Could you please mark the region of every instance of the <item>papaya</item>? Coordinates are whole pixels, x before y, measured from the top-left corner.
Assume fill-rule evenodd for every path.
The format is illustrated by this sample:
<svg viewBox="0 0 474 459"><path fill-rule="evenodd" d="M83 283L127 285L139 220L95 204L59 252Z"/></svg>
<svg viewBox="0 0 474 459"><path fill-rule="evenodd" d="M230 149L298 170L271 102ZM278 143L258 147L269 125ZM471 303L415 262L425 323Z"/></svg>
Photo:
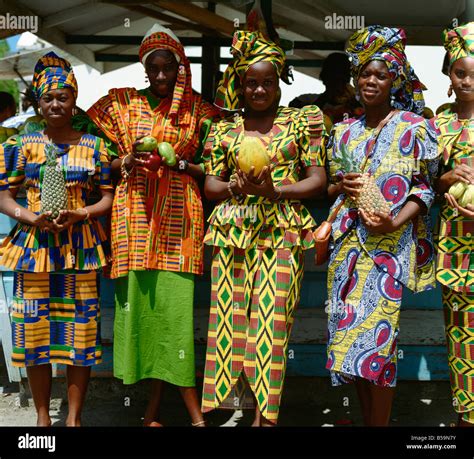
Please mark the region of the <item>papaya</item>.
<svg viewBox="0 0 474 459"><path fill-rule="evenodd" d="M151 136L146 136L142 138L141 137L142 142L136 146L136 150L140 152L150 152L157 149L158 144L155 138Z"/></svg>
<svg viewBox="0 0 474 459"><path fill-rule="evenodd" d="M247 174L249 173L252 167L254 167L254 176L258 176L264 167L270 165L270 158L263 144L259 138L251 136L244 136L241 143L238 158L238 163L241 170Z"/></svg>
<svg viewBox="0 0 474 459"><path fill-rule="evenodd" d="M175 165L176 163L176 154L172 145L167 142L161 142L158 146L158 151L163 160L163 161L166 165L171 167Z"/></svg>

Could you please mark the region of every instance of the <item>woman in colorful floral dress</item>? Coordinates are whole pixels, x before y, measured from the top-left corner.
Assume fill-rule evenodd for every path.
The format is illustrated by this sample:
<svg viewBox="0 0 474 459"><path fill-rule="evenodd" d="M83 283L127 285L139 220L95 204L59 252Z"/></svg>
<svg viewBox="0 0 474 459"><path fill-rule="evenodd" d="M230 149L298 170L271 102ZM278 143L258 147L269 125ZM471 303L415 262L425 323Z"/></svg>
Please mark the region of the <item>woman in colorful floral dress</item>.
<svg viewBox="0 0 474 459"><path fill-rule="evenodd" d="M434 287L434 257L428 212L434 197L429 178L436 172L437 147L435 130L420 115L424 106L421 84L407 61L404 51L405 35L403 30L378 26L371 26L354 34L349 41L347 52L351 61L358 95L365 109L365 115L358 119L351 119L334 126L327 147L330 182L328 192L336 207L344 200L332 230L333 245L328 270L328 289L330 305L328 329L328 359L326 368L330 370L333 386L354 380L362 409L365 425L388 425L397 373L397 347L400 307L403 287L417 292ZM356 207L354 201L361 189L361 172L370 172L390 208L390 213L377 212L371 215ZM346 170L344 159L348 154L357 171Z"/></svg>

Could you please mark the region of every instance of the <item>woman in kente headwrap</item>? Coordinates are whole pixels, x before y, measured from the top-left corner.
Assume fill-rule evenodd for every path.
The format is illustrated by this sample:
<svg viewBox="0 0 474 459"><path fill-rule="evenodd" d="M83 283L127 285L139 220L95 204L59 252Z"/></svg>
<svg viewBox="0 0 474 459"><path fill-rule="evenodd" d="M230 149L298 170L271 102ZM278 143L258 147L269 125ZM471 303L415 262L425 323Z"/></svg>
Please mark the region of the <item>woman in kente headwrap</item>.
<svg viewBox="0 0 474 459"><path fill-rule="evenodd" d="M207 135L213 117L218 111L192 91L190 63L179 40L169 29L155 24L146 34L139 49L139 56L151 85L143 90L128 88L113 89L90 108L88 114L97 126L117 148L117 158L112 161L112 170L120 173L112 211L111 230L112 260L110 277L115 279L116 306L114 328L114 375L128 385L144 379L152 379L151 395L144 419L144 426L159 426L158 418L163 381L178 386L194 425L204 426L195 385L194 335L193 318L194 276L203 272L203 243L204 227L202 203L197 180L204 177L204 166L201 161L201 144ZM158 140L169 142L174 148L179 160L174 168L163 164L157 172L147 170L144 158L135 151L142 138L153 134Z"/></svg>
<svg viewBox="0 0 474 459"><path fill-rule="evenodd" d="M446 200L441 209L439 221L437 279L442 285L442 295L444 307L451 383L454 409L459 415L459 425L474 426L474 323L472 319L474 315L474 254L473 250L474 220L474 202L472 198L466 203L462 201L460 195L453 196L447 193L452 185L461 182L457 187L463 188L468 185L474 190L474 21L444 32L444 45L447 51L448 63L447 73L451 81L450 92L454 91L457 101L436 117L436 123L439 130L440 176L435 182L435 189L440 194L444 194Z"/></svg>
<svg viewBox="0 0 474 459"><path fill-rule="evenodd" d="M402 29L371 26L351 36L346 51L351 61L356 90L366 114L358 119L350 119L334 126L327 145L327 155L330 185L327 192L334 202L333 209L343 202L332 229L333 248L330 256L328 272L329 309L328 328L328 359L326 368L330 370L333 386L354 380L366 425L388 425L397 373L397 344L401 298L404 287L416 292L434 287L434 253L428 211L435 196L429 181L437 166L436 130L421 115L424 105L422 93L423 86L416 76L405 55L405 34ZM383 200L379 201L379 211L358 208L354 200L361 192L361 172L371 174L388 207L383 213ZM376 199L376 193L363 190L365 202Z"/></svg>
<svg viewBox="0 0 474 459"><path fill-rule="evenodd" d="M209 219L210 226L205 239L206 244L213 246L211 306L202 404L204 413L220 406L238 408L244 405L241 390L248 382L256 402L255 426L277 424L287 359L287 350L295 309L299 301L303 267L304 251L314 246L313 233L316 224L309 212L301 203L301 199L312 197L325 190L326 182L321 144L325 131L321 112L315 105L300 109L280 107L279 78L286 78L285 55L281 48L266 39L259 32L237 31L234 36L232 47L234 58L227 68L218 88L215 103L223 109L237 111L233 115L213 125L205 149L206 173L205 192L208 199L220 201ZM262 145L269 157L269 164L258 174L254 174L255 168L242 172L238 160L242 144L250 137Z"/></svg>
<svg viewBox="0 0 474 459"><path fill-rule="evenodd" d="M12 138L0 146L0 211L19 221L2 244L0 264L14 271L14 295L11 311L13 350L13 365L26 368L32 394L37 412L37 426L51 425L49 410L52 380L52 363L67 364L68 414L65 425L76 426L81 425L81 414L90 374L91 366L101 362L100 319L97 271L106 265L109 251L104 231L96 218L111 211L113 196L109 159L104 142L99 138L73 129L71 123L78 91L77 83L70 63L51 52L39 59L33 76L33 88L41 112L47 124L45 130ZM58 198L66 186L67 204L59 214L43 210L44 196ZM52 168L59 172L54 183L45 180L48 159L58 165ZM27 208L14 201L21 185L25 187L27 194ZM88 197L96 189L100 189L101 197L95 204L89 204Z"/></svg>

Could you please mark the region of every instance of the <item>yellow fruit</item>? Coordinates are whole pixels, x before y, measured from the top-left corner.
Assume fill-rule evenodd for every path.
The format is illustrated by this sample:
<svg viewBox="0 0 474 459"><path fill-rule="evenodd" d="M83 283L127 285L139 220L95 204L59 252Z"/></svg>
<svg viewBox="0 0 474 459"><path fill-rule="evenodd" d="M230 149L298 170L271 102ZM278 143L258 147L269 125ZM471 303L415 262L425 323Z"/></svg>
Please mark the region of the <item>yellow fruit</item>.
<svg viewBox="0 0 474 459"><path fill-rule="evenodd" d="M463 207L467 207L468 204L474 205L474 185L468 185L463 195L459 201L460 206Z"/></svg>
<svg viewBox="0 0 474 459"><path fill-rule="evenodd" d="M355 202L358 208L363 209L369 216L374 214L376 211L388 214L390 213L390 206L382 194L376 183L374 177L364 172L361 177L362 186L356 199Z"/></svg>
<svg viewBox="0 0 474 459"><path fill-rule="evenodd" d="M459 181L458 181L452 185L449 189L448 193L453 196L457 201L461 198L467 187L467 184L463 182Z"/></svg>
<svg viewBox="0 0 474 459"><path fill-rule="evenodd" d="M269 156L263 144L258 137L244 136L240 146L240 150L238 156L238 161L240 169L247 174L250 172L251 167L255 167L254 174L255 176L259 175L262 170L265 166L269 166L270 162Z"/></svg>

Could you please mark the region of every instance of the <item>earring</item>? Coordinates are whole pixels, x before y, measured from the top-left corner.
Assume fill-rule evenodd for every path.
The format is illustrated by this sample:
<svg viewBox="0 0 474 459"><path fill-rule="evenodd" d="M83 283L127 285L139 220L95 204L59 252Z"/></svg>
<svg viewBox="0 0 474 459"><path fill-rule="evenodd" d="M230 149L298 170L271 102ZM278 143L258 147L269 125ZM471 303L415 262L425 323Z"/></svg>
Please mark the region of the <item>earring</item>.
<svg viewBox="0 0 474 459"><path fill-rule="evenodd" d="M75 116L78 114L78 110L77 107L74 107L72 111L72 115Z"/></svg>
<svg viewBox="0 0 474 459"><path fill-rule="evenodd" d="M447 93L448 97L451 97L453 93L453 88L451 84L450 86Z"/></svg>
<svg viewBox="0 0 474 459"><path fill-rule="evenodd" d="M149 83L149 79L147 74L145 74L145 83L148 84Z"/></svg>
<svg viewBox="0 0 474 459"><path fill-rule="evenodd" d="M42 115L42 112L41 107L38 107L38 114L41 115Z"/></svg>
<svg viewBox="0 0 474 459"><path fill-rule="evenodd" d="M393 107L395 103L395 96L393 95L391 95L390 100L390 105Z"/></svg>

